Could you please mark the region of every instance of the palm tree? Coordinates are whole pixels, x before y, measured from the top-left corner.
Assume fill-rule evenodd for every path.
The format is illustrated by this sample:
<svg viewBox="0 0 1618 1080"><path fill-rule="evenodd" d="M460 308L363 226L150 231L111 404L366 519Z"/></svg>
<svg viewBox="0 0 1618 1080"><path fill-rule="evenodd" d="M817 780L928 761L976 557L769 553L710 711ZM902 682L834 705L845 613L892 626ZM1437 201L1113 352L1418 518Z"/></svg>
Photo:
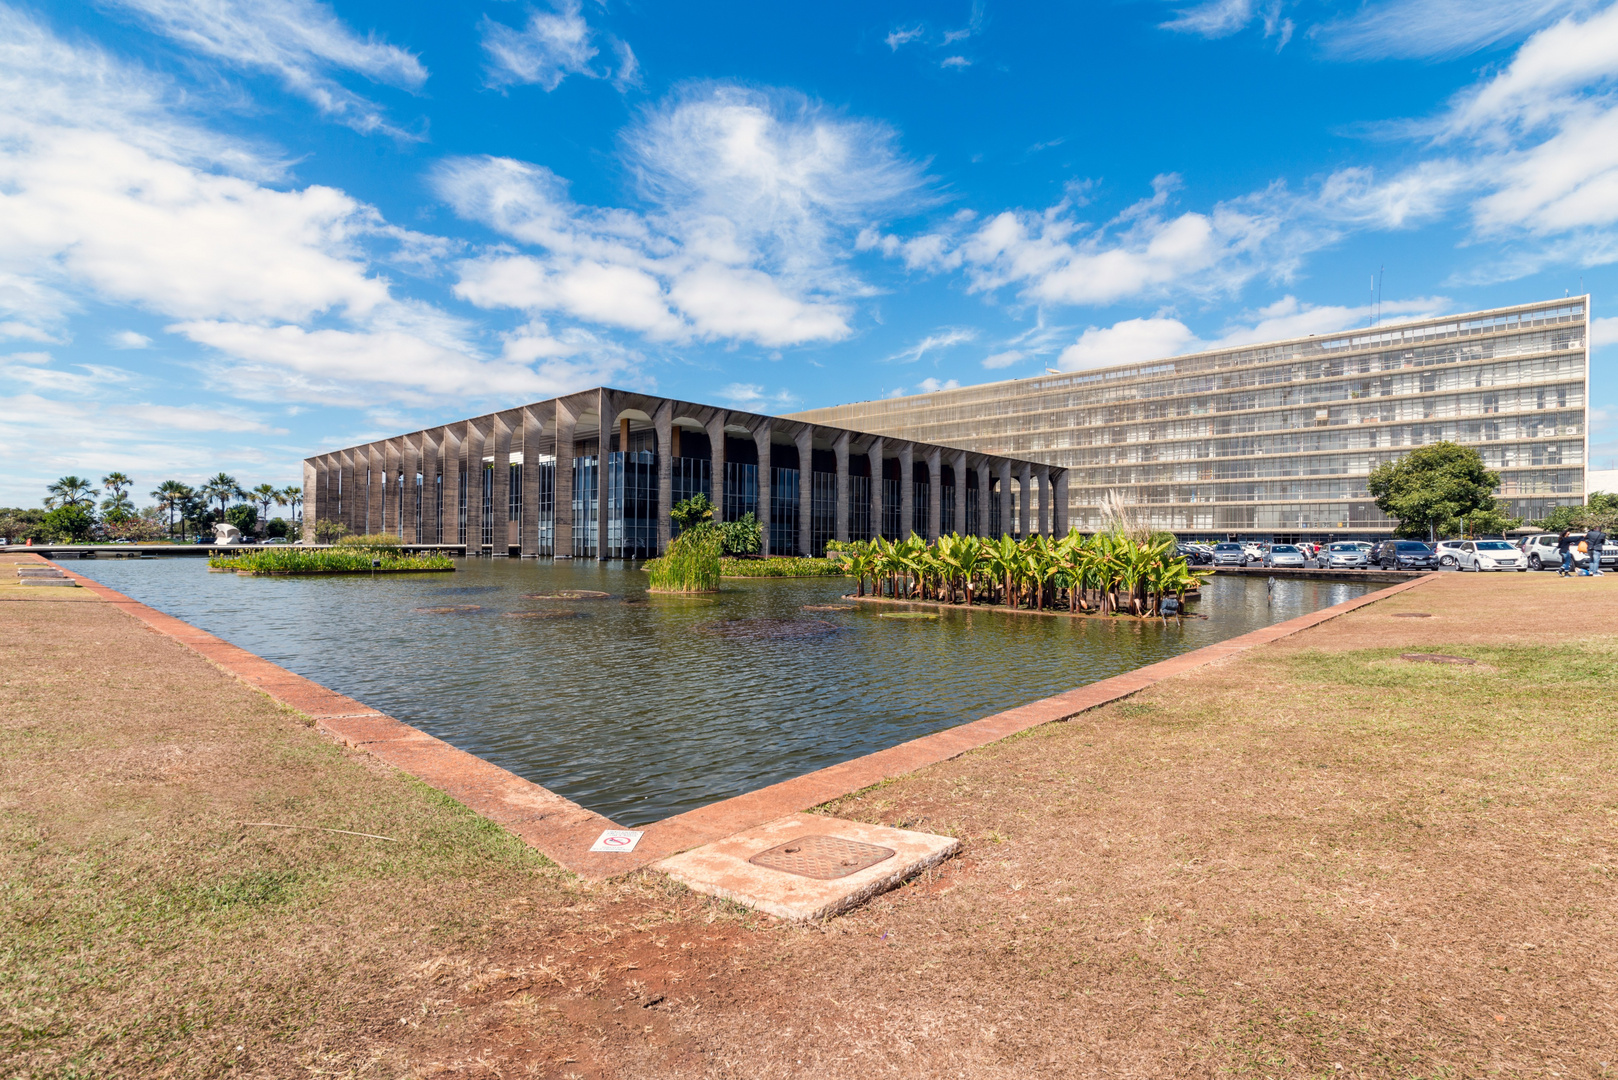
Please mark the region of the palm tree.
<svg viewBox="0 0 1618 1080"><path fill-rule="evenodd" d="M173 536L176 512L181 510L186 499L195 497L193 490L187 486L175 480L166 480L150 493L159 508L168 512L169 518L169 535Z"/></svg>
<svg viewBox="0 0 1618 1080"><path fill-rule="evenodd" d="M102 486L110 492L115 500L122 499L126 490L133 486L133 480L121 472L113 472L102 478Z"/></svg>
<svg viewBox="0 0 1618 1080"><path fill-rule="evenodd" d="M229 499L245 497L245 493L236 479L221 471L206 482L200 490L208 499L218 499L220 504L220 517L224 516Z"/></svg>
<svg viewBox="0 0 1618 1080"><path fill-rule="evenodd" d="M299 511L303 502L303 489L297 485L289 485L281 490L281 505L290 505L293 518L295 526L300 520Z"/></svg>
<svg viewBox="0 0 1618 1080"><path fill-rule="evenodd" d="M67 507L92 508L95 500L90 494L95 486L87 479L71 475L61 478L46 488L50 496L44 501L47 508Z"/></svg>
<svg viewBox="0 0 1618 1080"><path fill-rule="evenodd" d="M253 502L259 505L261 520L268 521L268 507L272 501L280 505L285 505L286 503L281 490L268 483L262 483L249 492Z"/></svg>

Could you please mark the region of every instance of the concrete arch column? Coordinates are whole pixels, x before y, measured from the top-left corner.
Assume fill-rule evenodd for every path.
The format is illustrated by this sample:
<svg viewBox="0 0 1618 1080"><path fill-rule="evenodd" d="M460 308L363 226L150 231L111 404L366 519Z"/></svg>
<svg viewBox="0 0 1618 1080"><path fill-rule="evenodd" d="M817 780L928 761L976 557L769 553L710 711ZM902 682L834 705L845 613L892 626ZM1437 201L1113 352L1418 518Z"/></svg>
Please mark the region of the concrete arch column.
<svg viewBox="0 0 1618 1080"><path fill-rule="evenodd" d="M611 450L611 439L614 434L618 434L617 407L609 392L603 390L598 393L599 443L597 469L597 560L607 558L610 480L608 461Z"/></svg>
<svg viewBox="0 0 1618 1080"><path fill-rule="evenodd" d="M1053 526L1054 533L1059 537L1067 535L1070 530L1069 497L1069 475L1067 470L1060 470L1056 477L1053 507L1056 516Z"/></svg>
<svg viewBox="0 0 1618 1080"><path fill-rule="evenodd" d="M804 556L812 555L813 475L813 428L805 424L796 434L794 441L798 451L800 480L799 497L799 525L797 543L797 554Z"/></svg>
<svg viewBox="0 0 1618 1080"><path fill-rule="evenodd" d="M572 558L574 537L573 505L572 500L575 453L574 446L577 414L565 400L558 399L555 404L553 423L556 459L553 555L558 558Z"/></svg>
<svg viewBox="0 0 1618 1080"><path fill-rule="evenodd" d="M1008 534L1013 531L1012 508L1012 479L1011 462L1002 459L999 463L999 497L1001 506L1000 523L1000 529L1003 534Z"/></svg>
<svg viewBox="0 0 1618 1080"><path fill-rule="evenodd" d="M442 528L440 543L460 544L458 524L458 495L460 479L463 474L463 453L462 438L454 426L446 426L439 429L439 467L443 476L443 496L444 502Z"/></svg>
<svg viewBox="0 0 1618 1080"><path fill-rule="evenodd" d="M439 429L430 429L423 433L420 454L420 470L422 474L422 523L421 527L422 543L440 544L444 542L438 515L439 484L437 479L440 467L440 445L441 433Z"/></svg>
<svg viewBox="0 0 1618 1080"><path fill-rule="evenodd" d="M424 481L418 488L417 477L422 471L421 463L422 459L421 444L422 438L419 434L414 440L406 438L404 446L403 464L407 505L405 514L406 532L402 534L407 543L422 544L421 532L425 528L428 508ZM420 502L421 522L417 521L418 498Z"/></svg>
<svg viewBox="0 0 1618 1080"><path fill-rule="evenodd" d="M672 493L672 479L674 452L673 441L673 422L674 407L672 402L664 401L655 411L652 417L656 440L656 451L658 487L657 521L655 539L656 551L659 555L666 554L671 539L672 525L670 514L673 508Z"/></svg>
<svg viewBox="0 0 1618 1080"><path fill-rule="evenodd" d="M728 410L715 410L705 426L710 445L710 469L711 501L714 508L713 521L718 522L725 520L725 484L726 461L725 430L729 420Z"/></svg>
<svg viewBox="0 0 1618 1080"><path fill-rule="evenodd" d="M836 460L836 482L834 538L841 543L847 543L850 539L850 521L849 494L851 490L849 460L850 433L846 430L839 433L833 443L833 450Z"/></svg>
<svg viewBox="0 0 1618 1080"><path fill-rule="evenodd" d="M770 481L772 425L766 421L757 425L752 432L757 452L758 517L761 527L761 543L760 554L767 557L771 554L771 529L773 498L772 486Z"/></svg>
<svg viewBox="0 0 1618 1080"><path fill-rule="evenodd" d="M978 530L977 535L986 538L990 537L990 488L991 482L989 462L985 458L977 465L978 487Z"/></svg>
<svg viewBox="0 0 1618 1080"><path fill-rule="evenodd" d="M485 455L486 435L473 420L466 421L461 450L461 473L465 477L466 493L466 555L471 556L481 555L483 459Z"/></svg>
<svg viewBox="0 0 1618 1080"><path fill-rule="evenodd" d="M542 419L533 408L523 408L521 415L521 459L523 467L521 476L522 492L521 519L519 525L519 544L522 557L538 557L539 477L544 431Z"/></svg>
<svg viewBox="0 0 1618 1080"><path fill-rule="evenodd" d="M1018 478L1020 493L1018 516L1020 539L1025 540L1029 538L1031 531L1031 515L1032 469L1028 463L1023 463L1019 469Z"/></svg>
<svg viewBox="0 0 1618 1080"><path fill-rule="evenodd" d="M913 521L914 511L914 443L902 442L899 447L898 454L901 478L900 485L900 518L899 537L907 539L914 535Z"/></svg>
<svg viewBox="0 0 1618 1080"><path fill-rule="evenodd" d="M932 447L925 450L925 461L928 467L929 477L927 539L930 542L936 541L941 534L942 480L942 454L940 448Z"/></svg>
<svg viewBox="0 0 1618 1080"><path fill-rule="evenodd" d="M1038 523L1037 530L1040 534L1049 537L1053 531L1052 487L1048 467L1041 466L1036 470L1038 483L1039 497Z"/></svg>
<svg viewBox="0 0 1618 1080"><path fill-rule="evenodd" d="M871 507L871 529L873 537L883 537L883 492L885 439L877 437L872 439L867 449L871 478L869 495ZM896 538L887 537L891 540Z"/></svg>

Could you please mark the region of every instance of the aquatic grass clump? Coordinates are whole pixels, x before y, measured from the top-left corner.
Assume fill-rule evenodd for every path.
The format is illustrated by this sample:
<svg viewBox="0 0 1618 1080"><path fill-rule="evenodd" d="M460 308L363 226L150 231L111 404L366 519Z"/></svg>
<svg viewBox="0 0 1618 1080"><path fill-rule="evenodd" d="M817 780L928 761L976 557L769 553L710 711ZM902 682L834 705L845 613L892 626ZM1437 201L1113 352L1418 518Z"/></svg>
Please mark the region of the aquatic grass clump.
<svg viewBox="0 0 1618 1080"><path fill-rule="evenodd" d="M721 576L759 578L843 577L847 575L847 569L836 560L794 557L772 557L764 559L742 559L725 557L721 561Z"/></svg>
<svg viewBox="0 0 1618 1080"><path fill-rule="evenodd" d="M348 547L308 550L286 547L277 547L209 557L209 568L258 575L292 575L419 572L453 571L456 565L450 557L439 554L402 555L375 548Z"/></svg>
<svg viewBox="0 0 1618 1080"><path fill-rule="evenodd" d="M404 543L402 537L388 533L349 535L337 539L335 546L341 548L356 548L385 553L400 553Z"/></svg>
<svg viewBox="0 0 1618 1080"><path fill-rule="evenodd" d="M698 593L719 591L722 538L713 530L696 529L683 533L672 540L665 556L648 562L646 567L650 574L649 590L653 592Z"/></svg>

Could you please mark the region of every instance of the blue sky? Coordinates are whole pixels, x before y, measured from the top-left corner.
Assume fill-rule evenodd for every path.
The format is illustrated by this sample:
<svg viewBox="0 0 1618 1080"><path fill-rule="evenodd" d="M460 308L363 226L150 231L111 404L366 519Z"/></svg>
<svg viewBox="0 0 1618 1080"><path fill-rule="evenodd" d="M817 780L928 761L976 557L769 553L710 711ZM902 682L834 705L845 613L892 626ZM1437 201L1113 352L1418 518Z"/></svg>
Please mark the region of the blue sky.
<svg viewBox="0 0 1618 1080"><path fill-rule="evenodd" d="M304 455L603 383L774 412L1365 325L1379 274L1382 321L1591 292L1594 308L1593 465L1618 468L1618 182L1618 5L1539 0L1035 4L727 4L318 2L314 0L106 0L102 3L0 4L0 438L7 450L0 505L36 505L51 478L127 471L139 489L228 470L246 482L296 483Z"/></svg>

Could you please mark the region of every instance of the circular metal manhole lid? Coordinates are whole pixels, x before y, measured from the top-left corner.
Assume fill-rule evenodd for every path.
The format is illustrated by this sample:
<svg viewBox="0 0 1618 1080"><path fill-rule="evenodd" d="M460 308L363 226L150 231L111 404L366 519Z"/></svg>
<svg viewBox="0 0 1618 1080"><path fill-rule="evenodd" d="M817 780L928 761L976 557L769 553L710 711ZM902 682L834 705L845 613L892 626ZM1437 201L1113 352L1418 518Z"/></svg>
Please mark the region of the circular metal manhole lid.
<svg viewBox="0 0 1618 1080"><path fill-rule="evenodd" d="M833 880L846 877L892 858L896 853L893 849L824 834L810 834L771 848L752 857L749 862L755 865L801 876L823 880Z"/></svg>

